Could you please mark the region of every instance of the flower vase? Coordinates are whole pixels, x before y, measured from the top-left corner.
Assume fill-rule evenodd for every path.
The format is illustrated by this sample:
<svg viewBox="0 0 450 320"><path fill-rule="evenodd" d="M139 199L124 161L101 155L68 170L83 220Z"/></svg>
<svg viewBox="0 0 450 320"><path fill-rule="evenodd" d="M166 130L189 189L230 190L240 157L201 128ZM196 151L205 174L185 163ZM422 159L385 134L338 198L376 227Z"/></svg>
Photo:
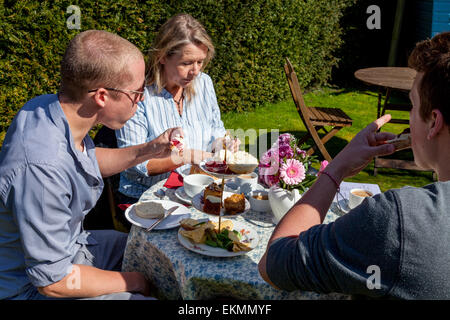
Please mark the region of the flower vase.
<svg viewBox="0 0 450 320"><path fill-rule="evenodd" d="M270 206L272 210L273 216L273 221L276 225L288 211L301 197L301 195L297 189L290 190L286 190L281 188L277 186L272 186L269 190L268 195Z"/></svg>

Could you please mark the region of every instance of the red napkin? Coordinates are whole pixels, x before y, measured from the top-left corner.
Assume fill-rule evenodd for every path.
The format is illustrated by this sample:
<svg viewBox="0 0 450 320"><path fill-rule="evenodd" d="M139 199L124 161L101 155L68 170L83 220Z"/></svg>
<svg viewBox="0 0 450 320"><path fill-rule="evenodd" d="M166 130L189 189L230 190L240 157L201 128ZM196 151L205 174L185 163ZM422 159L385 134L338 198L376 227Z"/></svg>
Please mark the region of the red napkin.
<svg viewBox="0 0 450 320"><path fill-rule="evenodd" d="M117 206L123 211L125 211L128 207L132 205L133 204L118 204Z"/></svg>
<svg viewBox="0 0 450 320"><path fill-rule="evenodd" d="M174 171L172 171L165 184L164 183L164 187L169 188L177 188L183 186L183 176L182 176L178 173Z"/></svg>

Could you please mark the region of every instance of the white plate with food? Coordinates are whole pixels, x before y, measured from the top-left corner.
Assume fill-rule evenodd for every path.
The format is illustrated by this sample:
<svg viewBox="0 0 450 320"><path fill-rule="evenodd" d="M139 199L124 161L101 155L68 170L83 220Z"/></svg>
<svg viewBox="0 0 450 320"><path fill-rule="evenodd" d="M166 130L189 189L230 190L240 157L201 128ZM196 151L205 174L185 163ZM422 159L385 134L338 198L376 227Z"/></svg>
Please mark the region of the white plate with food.
<svg viewBox="0 0 450 320"><path fill-rule="evenodd" d="M184 219L189 218L191 214L188 208L187 208L182 204L172 201L166 200L150 200L143 202L137 202L126 209L125 216L129 222L139 227L146 228L150 227L155 222L169 209L175 206L178 207L173 213L158 224L153 230L162 230L174 228L180 226L179 222Z"/></svg>
<svg viewBox="0 0 450 320"><path fill-rule="evenodd" d="M230 170L229 170L225 164L221 164L218 162L214 162L213 164L213 160L209 159L201 161L198 167L206 173L213 176L217 178L233 178L240 175L241 174L234 173Z"/></svg>
<svg viewBox="0 0 450 320"><path fill-rule="evenodd" d="M223 205L221 211L221 216L230 218L238 216L248 212L250 209L250 204L248 200L242 195L235 193L224 191L223 194ZM200 211L214 216L218 216L218 214L213 213L204 211L204 203L205 205L204 196L204 190L202 192L196 195L192 200L192 204L196 209ZM243 202L243 211L238 210L234 211L236 213L231 213L230 214L231 210L225 210L230 208L231 204L230 206L225 200L234 195L239 196L239 201ZM236 204L230 209L234 209L240 206L242 210L242 204Z"/></svg>
<svg viewBox="0 0 450 320"><path fill-rule="evenodd" d="M174 193L178 200L179 200L187 204L192 204L192 198L187 195L185 191L183 186L178 188L177 188Z"/></svg>
<svg viewBox="0 0 450 320"><path fill-rule="evenodd" d="M178 240L182 246L191 251L204 255L214 257L233 257L243 255L256 248L259 242L259 238L257 232L246 223L222 219L222 224L221 229L224 230L226 225L228 225L230 229L223 231L219 236L217 231L212 231L213 229L209 229L209 232L205 232L204 236L198 233L195 229L189 230L186 229L181 226L178 232ZM195 226L202 227L198 224L200 223L204 224L209 223L208 219L200 219ZM216 219L213 221L216 226L216 230L218 230L218 220ZM215 236L211 236L213 232ZM196 233L198 234L192 234L192 232ZM193 219L188 219L194 221Z"/></svg>

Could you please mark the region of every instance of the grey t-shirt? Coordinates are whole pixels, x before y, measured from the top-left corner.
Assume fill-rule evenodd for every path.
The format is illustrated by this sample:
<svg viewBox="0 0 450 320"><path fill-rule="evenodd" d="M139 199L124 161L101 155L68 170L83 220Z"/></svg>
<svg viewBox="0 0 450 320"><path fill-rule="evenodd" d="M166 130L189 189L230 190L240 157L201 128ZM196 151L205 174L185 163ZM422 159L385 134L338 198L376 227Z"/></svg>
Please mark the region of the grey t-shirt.
<svg viewBox="0 0 450 320"><path fill-rule="evenodd" d="M367 199L359 206L330 224L317 225L300 234L298 238L280 238L269 247L266 266L268 275L272 282L281 289L292 291L298 289L323 293L338 292L376 297L412 299L450 299L450 181L433 183L422 188L408 187L392 190Z"/></svg>

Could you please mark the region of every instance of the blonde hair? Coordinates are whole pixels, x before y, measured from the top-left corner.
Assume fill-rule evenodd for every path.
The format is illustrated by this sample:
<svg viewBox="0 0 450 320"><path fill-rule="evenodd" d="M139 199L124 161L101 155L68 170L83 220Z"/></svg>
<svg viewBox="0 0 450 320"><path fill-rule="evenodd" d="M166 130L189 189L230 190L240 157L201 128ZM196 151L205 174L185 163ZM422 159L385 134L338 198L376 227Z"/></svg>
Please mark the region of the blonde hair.
<svg viewBox="0 0 450 320"><path fill-rule="evenodd" d="M130 61L134 61L139 58L143 59L143 55L138 48L127 40L115 34L106 31L94 30L89 30L80 33L71 40L66 50L61 63L61 80L59 92L72 101L78 101L90 90L100 87L108 87L119 88L133 80L134 74L128 68Z"/></svg>
<svg viewBox="0 0 450 320"><path fill-rule="evenodd" d="M154 39L152 47L149 51L147 66L147 84L155 84L157 92L160 93L165 86L163 75L163 67L160 62L162 58L171 56L181 51L184 46L189 44L200 45L205 45L208 49L207 55L201 69L202 72L214 55L214 47L210 38L201 23L188 14L178 14L165 22ZM193 85L189 85L185 90L186 95L189 100L195 94Z"/></svg>

